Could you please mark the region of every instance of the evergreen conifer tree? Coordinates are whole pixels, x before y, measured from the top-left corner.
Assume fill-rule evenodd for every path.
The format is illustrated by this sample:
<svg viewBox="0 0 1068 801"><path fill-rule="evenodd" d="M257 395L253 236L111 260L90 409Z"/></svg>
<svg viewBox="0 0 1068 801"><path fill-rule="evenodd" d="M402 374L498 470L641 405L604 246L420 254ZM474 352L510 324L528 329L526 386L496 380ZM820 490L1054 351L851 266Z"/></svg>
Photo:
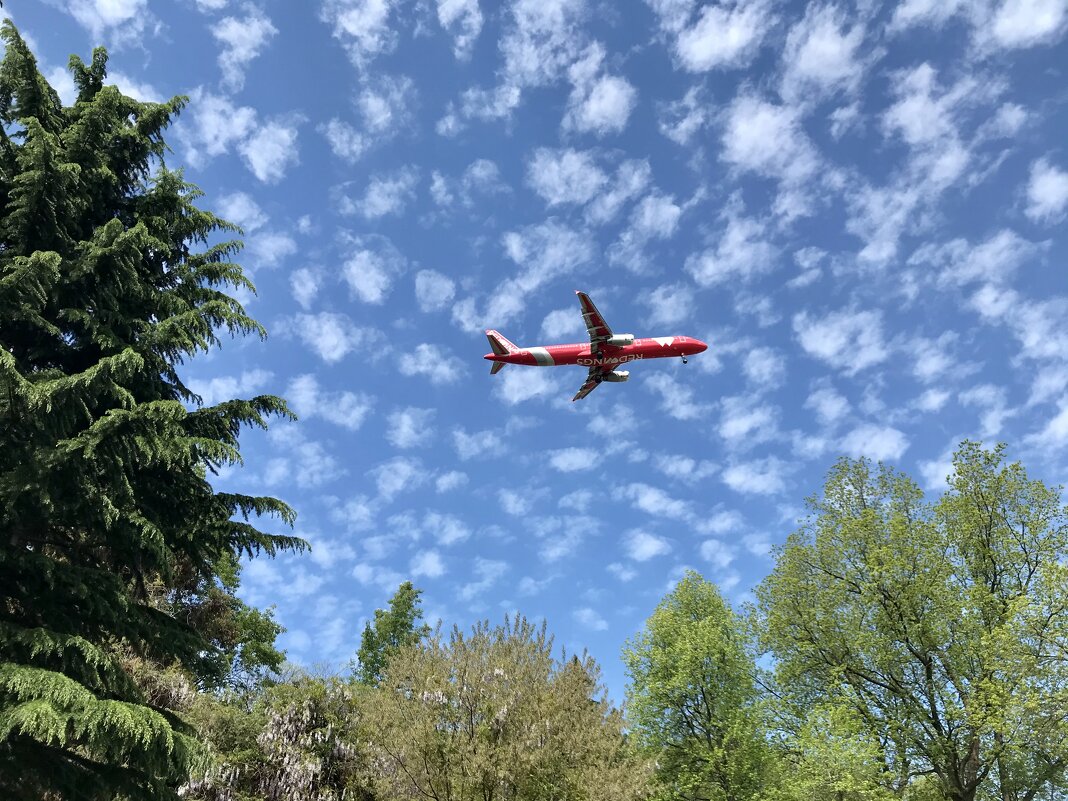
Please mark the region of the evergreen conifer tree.
<svg viewBox="0 0 1068 801"><path fill-rule="evenodd" d="M105 85L107 53L99 48L88 65L73 56L69 65L79 93L74 106L64 107L11 22L3 21L6 50L0 70L0 799L169 798L186 776L195 741L182 720L144 695L125 665L127 656L182 668L203 686L218 683L232 662L212 636L199 631L172 589L179 585L216 586L222 565L233 565L235 556L302 548L297 538L266 534L255 526L260 514L292 521L293 511L276 499L217 492L207 479L218 466L239 461L239 432L245 425L265 426L268 416L290 414L282 400L270 395L203 406L178 375L182 361L217 344L219 332L264 334L227 290L252 286L231 258L241 245L214 236L239 230L194 204L200 192L165 164L164 130L186 100L140 103Z"/></svg>

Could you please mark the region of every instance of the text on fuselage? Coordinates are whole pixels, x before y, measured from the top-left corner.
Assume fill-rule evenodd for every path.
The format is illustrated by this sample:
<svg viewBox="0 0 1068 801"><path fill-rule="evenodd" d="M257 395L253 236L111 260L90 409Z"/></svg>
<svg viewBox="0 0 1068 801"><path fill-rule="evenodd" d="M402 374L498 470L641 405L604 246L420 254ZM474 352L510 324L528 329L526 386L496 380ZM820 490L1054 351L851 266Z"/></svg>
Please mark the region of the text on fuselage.
<svg viewBox="0 0 1068 801"><path fill-rule="evenodd" d="M637 360L643 359L643 354L625 354L618 356L598 358L588 357L582 357L578 358L576 364L584 366L598 366L615 365Z"/></svg>

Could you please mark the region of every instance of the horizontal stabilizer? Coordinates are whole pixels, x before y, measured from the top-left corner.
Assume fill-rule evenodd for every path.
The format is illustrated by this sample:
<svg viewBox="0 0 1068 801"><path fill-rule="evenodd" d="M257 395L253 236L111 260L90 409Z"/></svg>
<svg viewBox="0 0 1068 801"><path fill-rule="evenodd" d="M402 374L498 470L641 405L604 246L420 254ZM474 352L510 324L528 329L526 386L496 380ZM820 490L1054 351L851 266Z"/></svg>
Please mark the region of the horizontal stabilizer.
<svg viewBox="0 0 1068 801"><path fill-rule="evenodd" d="M507 362L494 362L491 367L491 375L495 375L506 366Z"/></svg>

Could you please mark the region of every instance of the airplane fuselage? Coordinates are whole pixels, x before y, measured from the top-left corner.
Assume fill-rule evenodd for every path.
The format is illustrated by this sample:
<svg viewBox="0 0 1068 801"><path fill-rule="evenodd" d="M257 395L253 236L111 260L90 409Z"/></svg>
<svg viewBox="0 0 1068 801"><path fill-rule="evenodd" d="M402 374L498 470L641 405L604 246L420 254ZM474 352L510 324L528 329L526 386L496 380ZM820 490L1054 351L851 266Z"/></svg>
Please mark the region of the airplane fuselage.
<svg viewBox="0 0 1068 801"><path fill-rule="evenodd" d="M698 339L681 336L634 339L632 344L620 346L602 345L597 353L592 352L590 343L559 344L535 347L519 348L516 352L501 354L492 353L484 355L486 360L518 365L541 366L573 365L611 367L639 360L670 357L685 357L702 352L707 349L707 345Z"/></svg>

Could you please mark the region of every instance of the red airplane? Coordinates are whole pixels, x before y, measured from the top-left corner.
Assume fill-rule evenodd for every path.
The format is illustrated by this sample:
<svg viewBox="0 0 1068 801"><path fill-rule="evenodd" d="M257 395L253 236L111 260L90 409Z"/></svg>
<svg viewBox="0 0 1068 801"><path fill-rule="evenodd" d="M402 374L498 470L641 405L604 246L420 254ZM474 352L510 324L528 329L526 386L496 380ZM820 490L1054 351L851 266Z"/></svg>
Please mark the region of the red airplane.
<svg viewBox="0 0 1068 801"><path fill-rule="evenodd" d="M496 330L487 330L486 334L493 352L483 357L493 362L490 374L495 374L508 364L535 366L580 365L590 368L585 382L572 400L576 401L585 397L603 382L626 382L629 378L629 371L617 371L616 367L629 362L651 358L680 357L685 364L687 357L705 351L708 345L697 339L684 336L660 337L637 339L631 334L614 334L589 297L584 292L576 291L589 335L589 343L563 344L520 349Z"/></svg>

